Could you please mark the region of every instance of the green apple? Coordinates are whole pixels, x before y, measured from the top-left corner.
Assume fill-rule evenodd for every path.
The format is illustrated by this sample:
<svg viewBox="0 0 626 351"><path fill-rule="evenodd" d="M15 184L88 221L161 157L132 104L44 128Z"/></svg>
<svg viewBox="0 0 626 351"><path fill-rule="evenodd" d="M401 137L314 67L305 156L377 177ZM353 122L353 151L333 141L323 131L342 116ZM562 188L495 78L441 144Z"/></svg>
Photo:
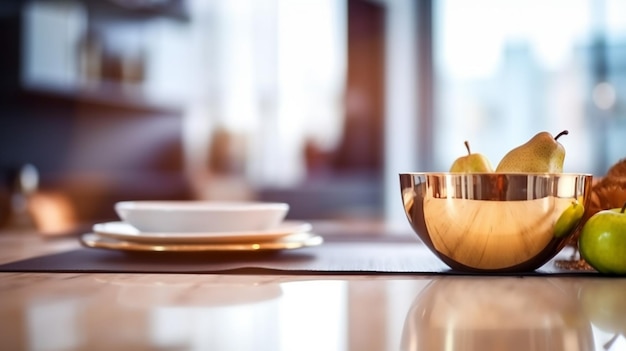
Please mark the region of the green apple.
<svg viewBox="0 0 626 351"><path fill-rule="evenodd" d="M617 275L626 275L626 204L621 208L616 208L608 210L602 210L593 215L583 226L579 239L579 249L582 258L594 268L601 273Z"/></svg>
<svg viewBox="0 0 626 351"><path fill-rule="evenodd" d="M453 163L450 169L450 172L471 173L493 172L493 168L490 162L484 155L477 153L472 153L470 149L469 142L465 141L464 143L467 149L468 155L457 158Z"/></svg>

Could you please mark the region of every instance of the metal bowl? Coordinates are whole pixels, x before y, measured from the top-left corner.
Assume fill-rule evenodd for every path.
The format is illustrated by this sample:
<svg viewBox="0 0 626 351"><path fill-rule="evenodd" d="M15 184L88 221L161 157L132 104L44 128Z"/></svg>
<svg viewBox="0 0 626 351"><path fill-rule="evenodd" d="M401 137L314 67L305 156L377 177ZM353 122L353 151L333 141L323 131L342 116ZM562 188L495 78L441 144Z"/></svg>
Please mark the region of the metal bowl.
<svg viewBox="0 0 626 351"><path fill-rule="evenodd" d="M422 240L442 261L455 270L479 272L519 272L535 270L555 256L566 244L568 239L580 224L583 209L588 205L592 176L588 174L518 174L496 173L401 173L399 177L404 210L413 229Z"/></svg>

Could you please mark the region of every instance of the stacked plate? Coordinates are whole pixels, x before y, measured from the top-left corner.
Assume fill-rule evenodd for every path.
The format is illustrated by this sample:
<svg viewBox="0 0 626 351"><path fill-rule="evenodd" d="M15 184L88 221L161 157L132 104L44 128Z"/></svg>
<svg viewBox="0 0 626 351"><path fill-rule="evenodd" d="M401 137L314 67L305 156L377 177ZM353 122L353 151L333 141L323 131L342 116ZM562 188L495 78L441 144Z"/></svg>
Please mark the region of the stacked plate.
<svg viewBox="0 0 626 351"><path fill-rule="evenodd" d="M311 232L312 226L309 222L284 220L290 206L284 203L248 202L165 201L126 201L116 203L115 210L122 220L95 224L91 233L84 234L81 238L82 244L88 247L130 251L202 252L203 251L259 251L292 249L320 245L323 241L322 237Z"/></svg>

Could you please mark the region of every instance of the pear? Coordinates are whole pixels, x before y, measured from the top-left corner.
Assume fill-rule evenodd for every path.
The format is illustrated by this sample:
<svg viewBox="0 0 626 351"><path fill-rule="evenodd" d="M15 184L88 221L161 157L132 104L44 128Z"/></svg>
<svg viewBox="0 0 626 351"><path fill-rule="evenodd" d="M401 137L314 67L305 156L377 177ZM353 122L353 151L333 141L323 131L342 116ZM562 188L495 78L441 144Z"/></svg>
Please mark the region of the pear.
<svg viewBox="0 0 626 351"><path fill-rule="evenodd" d="M472 153L470 149L469 142L465 141L464 143L467 149L468 155L457 158L453 163L450 169L450 172L476 173L489 172L493 172L493 168L491 164L487 158L481 154L477 153Z"/></svg>
<svg viewBox="0 0 626 351"><path fill-rule="evenodd" d="M565 236L571 233L576 227L580 222L584 214L585 209L582 203L582 196L577 200L573 200L570 206L567 207L564 211L559 217L555 223L554 228L554 236L558 238Z"/></svg>
<svg viewBox="0 0 626 351"><path fill-rule="evenodd" d="M496 168L496 172L503 173L560 173L562 172L565 155L565 148L558 142L558 138L563 135L567 135L569 131L565 130L554 137L548 132L540 132L524 144L517 147L508 152L502 159Z"/></svg>

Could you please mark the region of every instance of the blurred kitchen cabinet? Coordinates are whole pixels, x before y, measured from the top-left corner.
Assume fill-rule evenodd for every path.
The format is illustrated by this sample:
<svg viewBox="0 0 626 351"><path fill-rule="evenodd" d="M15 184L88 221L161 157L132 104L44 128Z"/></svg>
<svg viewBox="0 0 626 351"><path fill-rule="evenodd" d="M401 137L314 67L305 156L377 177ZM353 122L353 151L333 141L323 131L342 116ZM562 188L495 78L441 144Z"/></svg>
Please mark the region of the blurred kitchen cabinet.
<svg viewBox="0 0 626 351"><path fill-rule="evenodd" d="M50 31L40 30L34 33L25 29L25 7L37 3L46 3L42 6L72 6L83 4L89 21L97 21L101 29L121 22L136 23L153 17L185 22L187 17L183 0L161 1L148 8L136 1L91 1L83 0L71 2L44 1L40 2L8 1L0 5L0 42L4 51L0 58L0 73L4 77L0 82L0 178L6 178L10 171L25 164L32 164L40 170L40 189L63 193L73 204L78 220L92 223L95 219L114 218L113 203L120 200L137 199L188 199L191 195L183 170L182 133L182 107L150 98L141 88L142 72L140 67L125 74L110 74L96 86L80 86L65 73L53 70L50 78L59 78L60 82L50 79L31 82L22 75L33 55L60 48L46 47L33 51L26 50L25 40L32 35L45 44L52 38ZM79 54L69 48L63 48L67 54ZM78 65L80 61L77 57L72 63ZM79 71L80 67L73 67L67 69ZM36 69L46 69L40 65Z"/></svg>

